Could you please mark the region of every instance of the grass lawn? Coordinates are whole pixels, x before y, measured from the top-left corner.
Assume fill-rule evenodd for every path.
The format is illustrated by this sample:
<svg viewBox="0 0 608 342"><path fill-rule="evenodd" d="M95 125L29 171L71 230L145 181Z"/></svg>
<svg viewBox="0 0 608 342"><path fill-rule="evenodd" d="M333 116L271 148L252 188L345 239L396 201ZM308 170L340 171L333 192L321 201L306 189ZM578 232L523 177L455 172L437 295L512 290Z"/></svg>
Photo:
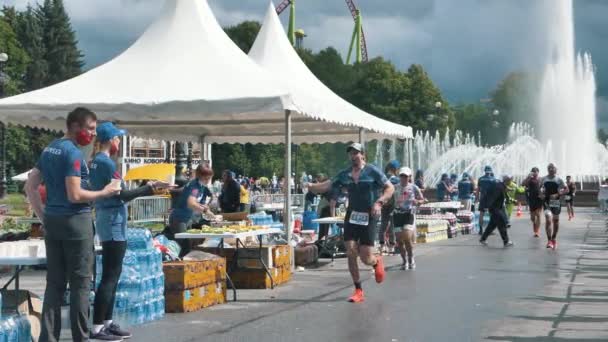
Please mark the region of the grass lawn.
<svg viewBox="0 0 608 342"><path fill-rule="evenodd" d="M0 204L5 204L9 206L9 211L8 216L21 217L25 216L26 212L27 204L25 200L25 196L21 194L8 194L5 198L0 200Z"/></svg>

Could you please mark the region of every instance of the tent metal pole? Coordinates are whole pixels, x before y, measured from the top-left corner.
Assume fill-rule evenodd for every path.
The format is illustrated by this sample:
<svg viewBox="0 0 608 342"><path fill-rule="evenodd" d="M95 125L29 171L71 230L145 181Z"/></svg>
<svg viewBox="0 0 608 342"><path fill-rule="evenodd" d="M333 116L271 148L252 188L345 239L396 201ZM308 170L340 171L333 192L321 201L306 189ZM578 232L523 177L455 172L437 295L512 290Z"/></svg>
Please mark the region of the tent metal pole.
<svg viewBox="0 0 608 342"><path fill-rule="evenodd" d="M284 180L283 189L284 187L284 194L285 194L283 222L286 230L287 238L288 243L291 243L292 234L291 223L291 195L290 190L291 168L291 151L292 139L291 135L292 125L291 120L292 114L290 110L285 110L285 157Z"/></svg>
<svg viewBox="0 0 608 342"><path fill-rule="evenodd" d="M359 142L363 147L365 149L366 142L365 129L363 128L359 128Z"/></svg>

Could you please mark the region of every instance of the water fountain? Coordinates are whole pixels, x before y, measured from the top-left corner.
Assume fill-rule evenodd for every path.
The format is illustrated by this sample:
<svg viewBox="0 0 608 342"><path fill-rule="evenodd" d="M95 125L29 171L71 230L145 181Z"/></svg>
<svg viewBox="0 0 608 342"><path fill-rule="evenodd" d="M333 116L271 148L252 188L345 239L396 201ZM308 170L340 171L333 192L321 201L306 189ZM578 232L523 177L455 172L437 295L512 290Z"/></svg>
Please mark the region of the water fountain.
<svg viewBox="0 0 608 342"><path fill-rule="evenodd" d="M608 149L596 140L596 107L595 98L596 86L593 65L589 54L575 54L574 33L573 0L555 0L547 3L546 17L551 28L548 35L549 59L543 74L541 90L538 96L539 134L528 124L519 123L511 125L508 141L503 145L488 147L480 146L481 136L477 139L461 132L447 133L442 137L437 133L433 136L428 132L420 132L416 134L407 158L414 168L425 170L425 182L427 186L434 187L440 179L442 173L461 173L466 171L474 177L479 177L485 164L493 166L496 175L510 174L519 179L524 178L533 166L538 166L543 173L549 161L557 165L559 174L563 176L572 175L575 181L582 183L595 183L608 174Z"/></svg>

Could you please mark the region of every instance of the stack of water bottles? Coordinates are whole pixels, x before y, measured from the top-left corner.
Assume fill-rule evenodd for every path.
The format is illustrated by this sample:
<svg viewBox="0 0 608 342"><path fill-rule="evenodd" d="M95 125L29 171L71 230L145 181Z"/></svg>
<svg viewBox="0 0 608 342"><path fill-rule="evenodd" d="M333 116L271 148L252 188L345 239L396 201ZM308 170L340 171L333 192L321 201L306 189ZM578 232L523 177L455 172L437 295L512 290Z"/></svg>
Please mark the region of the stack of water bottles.
<svg viewBox="0 0 608 342"><path fill-rule="evenodd" d="M164 283L164 275L162 267L162 253L153 246L153 239L149 230L141 228L129 228L127 232L127 250L124 258L122 271L117 288L113 319L123 325L128 326L136 325L160 319L165 315ZM96 287L100 284L102 268L101 256L97 256L97 268Z"/></svg>
<svg viewBox="0 0 608 342"><path fill-rule="evenodd" d="M27 315L19 315L15 314L11 315L3 315L0 309L0 341L3 342L31 342L31 328L29 320ZM2 298L0 294L0 308L2 307Z"/></svg>
<svg viewBox="0 0 608 342"><path fill-rule="evenodd" d="M274 223L272 215L270 215L264 212L258 212L260 213L250 214L249 217L250 221L251 220L253 225L260 226L270 226Z"/></svg>

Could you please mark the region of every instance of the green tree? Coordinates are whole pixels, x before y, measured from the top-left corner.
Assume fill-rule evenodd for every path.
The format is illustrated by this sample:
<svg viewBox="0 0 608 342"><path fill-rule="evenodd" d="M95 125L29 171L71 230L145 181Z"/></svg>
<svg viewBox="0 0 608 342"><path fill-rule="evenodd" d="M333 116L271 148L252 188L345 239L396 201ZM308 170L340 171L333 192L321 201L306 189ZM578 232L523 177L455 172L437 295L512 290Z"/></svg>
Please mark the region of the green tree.
<svg viewBox="0 0 608 342"><path fill-rule="evenodd" d="M26 52L19 41L12 25L15 24L15 13L13 8L8 7L4 7L0 16L0 53L6 53L9 57L8 62L4 64L3 71L8 77L3 88L4 92L0 95L14 95L20 93L24 87L23 77L30 59Z"/></svg>
<svg viewBox="0 0 608 342"><path fill-rule="evenodd" d="M29 91L38 89L45 86L48 75L49 64L45 59L45 51L43 39L43 30L39 19L34 9L28 5L26 10L17 14L17 20L15 30L19 40L32 61L27 65L27 69L24 77L25 89Z"/></svg>
<svg viewBox="0 0 608 342"><path fill-rule="evenodd" d="M500 132L502 140L506 139L509 127L514 122L526 122L534 126L538 126L536 96L540 91L540 78L538 74L527 72L515 72L509 74L505 79L500 82L495 90L490 94L491 98L491 102L495 109L500 112L495 121L499 122L501 128Z"/></svg>
<svg viewBox="0 0 608 342"><path fill-rule="evenodd" d="M600 128L598 131L598 141L602 144L606 145L608 141L608 134L604 129Z"/></svg>
<svg viewBox="0 0 608 342"><path fill-rule="evenodd" d="M83 61L83 55L78 48L78 42L74 31L71 26L70 19L65 10L62 0L45 0L43 4L37 8L37 14L41 28L43 33L42 38L44 49L44 59L48 64L48 76L44 83L45 86L52 85L79 75L82 71Z"/></svg>
<svg viewBox="0 0 608 342"><path fill-rule="evenodd" d="M256 21L244 21L237 25L224 28L224 30L226 33L232 40L243 52L248 53L252 46L261 27L260 23Z"/></svg>
<svg viewBox="0 0 608 342"><path fill-rule="evenodd" d="M412 119L412 126L417 129L439 130L444 132L446 128L453 128L455 123L454 115L446 99L442 97L441 92L435 85L427 73L421 65L414 64L407 70L407 76L410 82L407 90L406 97L409 102L409 118ZM439 107L436 105L440 103Z"/></svg>

